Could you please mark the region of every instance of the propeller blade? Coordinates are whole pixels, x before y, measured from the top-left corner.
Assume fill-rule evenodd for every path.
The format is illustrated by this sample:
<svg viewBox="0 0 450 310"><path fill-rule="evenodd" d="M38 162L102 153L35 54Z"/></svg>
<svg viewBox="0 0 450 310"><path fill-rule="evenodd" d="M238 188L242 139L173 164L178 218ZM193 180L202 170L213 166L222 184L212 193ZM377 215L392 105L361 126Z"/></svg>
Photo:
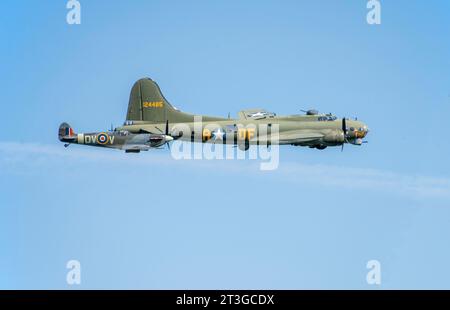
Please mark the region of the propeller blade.
<svg viewBox="0 0 450 310"><path fill-rule="evenodd" d="M344 135L347 135L347 128L346 123L346 119L345 116L342 120L342 129L344 133Z"/></svg>
<svg viewBox="0 0 450 310"><path fill-rule="evenodd" d="M342 120L342 129L344 136L344 142L342 144L341 148L341 152L343 152L345 142L346 143L348 143L347 136L347 128L346 119L345 116Z"/></svg>
<svg viewBox="0 0 450 310"><path fill-rule="evenodd" d="M168 119L166 120L165 133L166 137L170 137L171 139L169 140L173 140L173 138L169 133L169 121ZM170 152L171 150L170 145L170 141L167 141L166 144L169 150Z"/></svg>

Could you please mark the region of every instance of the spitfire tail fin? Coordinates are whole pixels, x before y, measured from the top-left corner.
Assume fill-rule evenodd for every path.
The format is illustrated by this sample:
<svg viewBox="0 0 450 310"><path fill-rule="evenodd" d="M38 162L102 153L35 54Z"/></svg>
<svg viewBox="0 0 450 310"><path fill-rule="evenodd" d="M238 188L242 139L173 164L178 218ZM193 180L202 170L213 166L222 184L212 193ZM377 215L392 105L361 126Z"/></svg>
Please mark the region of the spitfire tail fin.
<svg viewBox="0 0 450 310"><path fill-rule="evenodd" d="M133 86L131 91L126 119L128 121L143 121L153 123L162 123L168 120L171 122L189 122L193 121L193 115L181 112L174 108L165 98L156 82L155 82L149 78L144 78L137 81Z"/></svg>
<svg viewBox="0 0 450 310"><path fill-rule="evenodd" d="M66 141L73 140L76 136L76 135L72 127L68 124L64 122L64 123L61 124L59 128L58 135L59 140L64 142Z"/></svg>

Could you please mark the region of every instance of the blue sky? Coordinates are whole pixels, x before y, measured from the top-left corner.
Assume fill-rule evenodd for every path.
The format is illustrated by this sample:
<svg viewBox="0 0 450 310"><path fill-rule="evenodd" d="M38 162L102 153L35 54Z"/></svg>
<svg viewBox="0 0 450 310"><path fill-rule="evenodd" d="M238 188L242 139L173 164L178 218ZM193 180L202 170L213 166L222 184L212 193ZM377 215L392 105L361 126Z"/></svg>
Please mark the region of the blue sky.
<svg viewBox="0 0 450 310"><path fill-rule="evenodd" d="M65 1L8 1L3 2L0 23L0 100L3 110L0 138L0 288L78 288L221 289L244 288L254 289L347 288L369 289L412 288L449 288L450 234L450 148L447 140L450 99L450 2L382 1L382 25L368 26L366 1L82 1L82 25L67 25ZM65 149L57 139L58 123L67 121L78 131L101 131L124 122L130 89L135 80L147 76L157 81L168 100L183 111L225 116L245 108L262 107L280 114L298 113L301 109L312 108L366 121L372 131L363 147L330 148L323 151L292 147L280 148L280 169L260 172L258 161L174 161L166 149L129 156L119 152L76 146ZM83 278L80 287L66 284L66 262L72 259L80 260ZM372 287L366 283L366 263L373 258L381 262L382 285Z"/></svg>

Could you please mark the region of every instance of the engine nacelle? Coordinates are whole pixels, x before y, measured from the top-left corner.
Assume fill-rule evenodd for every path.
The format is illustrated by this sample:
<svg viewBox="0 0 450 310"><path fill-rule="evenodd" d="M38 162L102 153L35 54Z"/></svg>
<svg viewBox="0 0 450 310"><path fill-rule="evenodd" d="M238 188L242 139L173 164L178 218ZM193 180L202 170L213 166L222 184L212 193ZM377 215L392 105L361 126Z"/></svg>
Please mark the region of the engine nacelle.
<svg viewBox="0 0 450 310"><path fill-rule="evenodd" d="M344 140L344 135L343 131L339 130L334 130L323 137L323 141L326 143L333 144L340 144L344 143L345 139Z"/></svg>

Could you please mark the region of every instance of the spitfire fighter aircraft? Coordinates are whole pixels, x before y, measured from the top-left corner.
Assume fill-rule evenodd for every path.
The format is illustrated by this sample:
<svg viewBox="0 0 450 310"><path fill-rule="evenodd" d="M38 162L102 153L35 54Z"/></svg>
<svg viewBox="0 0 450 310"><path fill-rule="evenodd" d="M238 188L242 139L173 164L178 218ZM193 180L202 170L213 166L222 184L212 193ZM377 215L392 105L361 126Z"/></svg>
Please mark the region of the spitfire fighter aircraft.
<svg viewBox="0 0 450 310"><path fill-rule="evenodd" d="M158 134L143 133L135 134L129 132L125 130L117 130L117 129L105 132L84 133L76 134L74 132L68 123L61 123L59 130L59 140L65 143L66 147L73 143L112 148L123 150L128 153L138 153L141 151L147 151L151 148L158 148L173 140L173 137L162 132ZM166 132L168 132L168 122L166 128Z"/></svg>
<svg viewBox="0 0 450 310"><path fill-rule="evenodd" d="M224 143L236 145L243 151L249 150L250 145L269 145L273 144L284 145L305 146L322 150L330 146L342 146L346 144L361 145L369 130L366 124L360 121L343 118L339 119L331 114L321 114L314 110L307 110L305 114L297 115L280 116L262 109L245 110L240 112L237 119L217 117L202 116L181 112L167 101L156 82L148 78L144 78L137 81L132 88L130 96L126 120L123 126L106 132L84 133L77 133L66 123L61 124L59 130L59 139L67 146L73 143L102 147L113 148L135 153L153 148L159 148L175 140L205 143ZM272 138L273 128L277 130L277 139Z"/></svg>

